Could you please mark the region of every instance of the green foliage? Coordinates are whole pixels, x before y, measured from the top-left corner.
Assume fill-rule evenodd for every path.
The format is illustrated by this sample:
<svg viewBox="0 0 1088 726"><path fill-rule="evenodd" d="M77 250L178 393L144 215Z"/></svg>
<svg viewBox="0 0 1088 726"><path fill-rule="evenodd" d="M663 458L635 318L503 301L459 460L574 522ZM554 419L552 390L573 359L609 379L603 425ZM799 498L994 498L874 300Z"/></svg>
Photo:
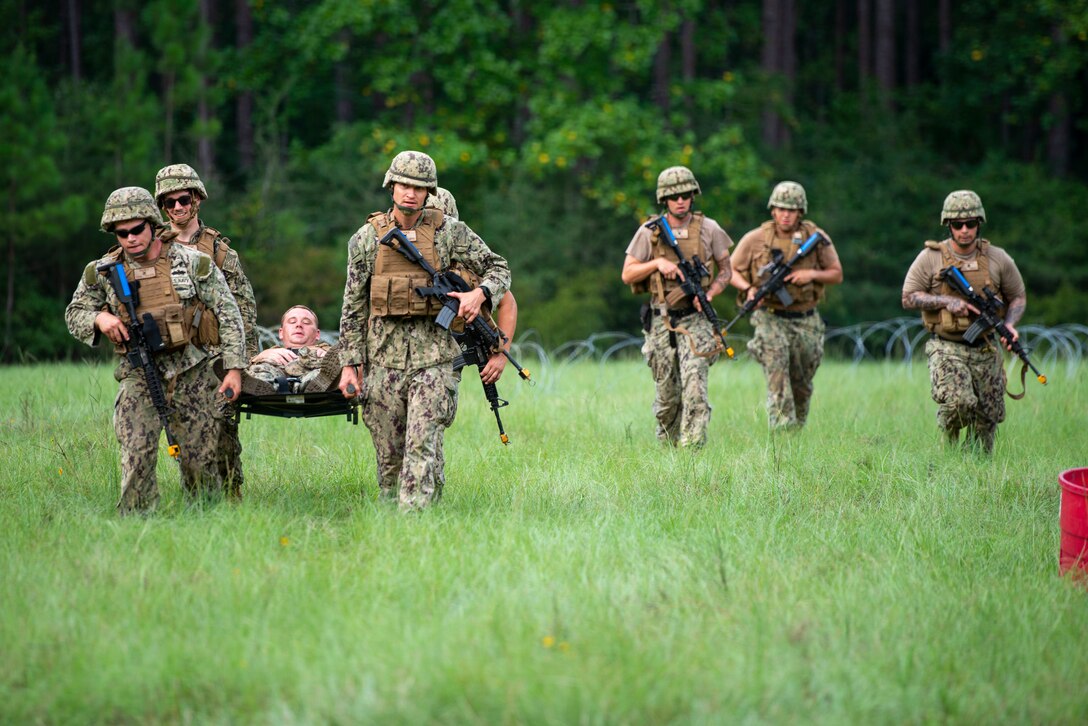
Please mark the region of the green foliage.
<svg viewBox="0 0 1088 726"><path fill-rule="evenodd" d="M1028 322L1070 322L1084 307L1088 273L1075 227L1086 197L1088 2L970 0L954 8L951 50L939 52L935 15L922 13L920 83L885 100L847 70L858 41L856 27L837 25L833 5L812 3L798 10L798 73L793 83L762 71L762 2L709 3L704 0L552 3L487 0L252 2L253 42L238 46L235 12L219 3L205 25L195 4L172 0L64 4L62 14L0 0L9 23L0 33L10 64L0 89L7 102L0 149L8 184L19 187L0 211L19 270L17 291L65 304L83 266L111 243L94 231L105 196L122 185L152 186L155 171L168 162L194 163L200 139L213 143L216 168L199 170L213 192L203 216L233 239L257 291L261 320L274 320L281 306L305 297L315 302L328 328L336 322L346 241L370 212L390 205L379 184L391 157L404 148L421 149L436 158L441 183L456 194L465 221L511 262L523 317L550 342L593 324L634 331L638 302L617 283L623 250L637 221L655 210L653 191L659 170L676 163L691 166L703 189L697 207L720 222L735 240L765 219L765 200L775 181L790 177L807 185L813 216L834 237L845 266L845 284L831 290L825 311L834 325L898 316L901 278L925 238L941 235L933 211L950 189L979 190L994 218L986 233L1016 256L1029 286ZM1048 173L1047 137L1064 107L1072 121L1066 179ZM769 103L791 128L792 146L776 150L761 147L761 122ZM255 160L247 167L238 148L241 94L251 99ZM82 77L71 74L67 15L73 7L80 10ZM3 354L10 360L40 344L12 335ZM116 32L122 11L134 21L132 44ZM50 318L48 340L63 340L62 320ZM686 22L695 29L689 57L682 52ZM571 307L588 294L594 302L572 318ZM211 119L199 122L199 99L207 101Z"/></svg>

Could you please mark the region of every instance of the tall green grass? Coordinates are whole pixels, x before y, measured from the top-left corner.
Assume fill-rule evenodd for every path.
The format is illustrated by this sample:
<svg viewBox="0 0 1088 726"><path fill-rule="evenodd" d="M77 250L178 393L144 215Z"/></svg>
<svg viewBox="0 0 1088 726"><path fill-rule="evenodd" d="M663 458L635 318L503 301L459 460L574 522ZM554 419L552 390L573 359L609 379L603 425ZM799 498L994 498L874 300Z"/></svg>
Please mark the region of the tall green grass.
<svg viewBox="0 0 1088 726"><path fill-rule="evenodd" d="M116 387L107 368L70 365L4 369L0 382L0 722L425 723L1018 722L1081 723L1088 712L1088 592L1057 574L1059 471L1087 464L1088 387L1083 368L1053 370L1046 389L1029 381L1028 398L1009 405L992 459L941 447L924 365L826 363L819 372L810 424L800 435L768 436L762 375L753 362L720 363L711 371L712 420L708 447L697 453L661 448L653 437L652 382L641 363L552 365L531 389L507 374L499 388L512 402L502 413L513 444L502 448L476 381L465 377L460 412L446 439L447 488L440 506L409 516L377 501L370 435L340 419L242 420L247 496L241 505L196 506L180 494L176 467L163 454L158 472L164 500L153 517L116 518L118 463L110 419Z"/></svg>

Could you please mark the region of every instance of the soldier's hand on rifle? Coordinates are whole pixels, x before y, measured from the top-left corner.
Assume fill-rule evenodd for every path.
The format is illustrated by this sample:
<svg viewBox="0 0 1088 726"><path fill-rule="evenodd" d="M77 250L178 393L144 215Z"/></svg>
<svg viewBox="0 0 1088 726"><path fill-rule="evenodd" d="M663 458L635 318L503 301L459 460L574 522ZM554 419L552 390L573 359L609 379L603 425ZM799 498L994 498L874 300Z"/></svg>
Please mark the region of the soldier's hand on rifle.
<svg viewBox="0 0 1088 726"><path fill-rule="evenodd" d="M1019 338L1019 334L1015 327L1006 323L1006 327L1012 335L1012 341L1004 337L1001 337L1002 342L1004 343L1007 350L1012 351L1012 346Z"/></svg>
<svg viewBox="0 0 1088 726"><path fill-rule="evenodd" d="M458 315L464 319L466 323L471 323L479 314L481 307L486 299L483 290L478 287L468 292L450 292L449 295L458 299L460 302L458 310Z"/></svg>
<svg viewBox="0 0 1088 726"><path fill-rule="evenodd" d="M480 376L484 384L488 384L497 382L501 376L506 365L506 357L501 353L496 353L490 357L486 364L480 371Z"/></svg>
<svg viewBox="0 0 1088 726"><path fill-rule="evenodd" d="M666 279L683 279L683 274L676 264L664 258L656 258L658 272L663 275Z"/></svg>
<svg viewBox="0 0 1088 726"><path fill-rule="evenodd" d="M225 374L218 391L222 395L229 400L233 401L237 399L241 391L241 371L238 369L229 369Z"/></svg>
<svg viewBox="0 0 1088 726"><path fill-rule="evenodd" d="M979 310L973 305L959 298L949 296L945 303L945 307L955 316L966 317L968 313L979 314Z"/></svg>
<svg viewBox="0 0 1088 726"><path fill-rule="evenodd" d="M817 270L811 269L798 269L800 270L795 270L786 275L785 280L788 282L799 286L811 283L815 279Z"/></svg>
<svg viewBox="0 0 1088 726"><path fill-rule="evenodd" d="M354 366L345 366L342 370L342 372L338 387L344 397L349 399L355 397L360 390L360 385L359 376L357 370ZM352 390L349 394L348 390L349 385Z"/></svg>
<svg viewBox="0 0 1088 726"><path fill-rule="evenodd" d="M120 344L128 340L129 336L127 328L123 322L116 316L108 312L103 311L96 316L94 322L94 326L113 343Z"/></svg>

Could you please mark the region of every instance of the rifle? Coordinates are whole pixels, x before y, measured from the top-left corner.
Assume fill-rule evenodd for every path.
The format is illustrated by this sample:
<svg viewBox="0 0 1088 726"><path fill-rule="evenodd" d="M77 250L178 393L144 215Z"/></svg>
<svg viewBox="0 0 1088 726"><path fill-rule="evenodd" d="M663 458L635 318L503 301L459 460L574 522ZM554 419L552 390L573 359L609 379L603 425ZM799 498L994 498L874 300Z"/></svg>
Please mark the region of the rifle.
<svg viewBox="0 0 1088 726"><path fill-rule="evenodd" d="M1013 339L1012 332L998 313L1006 304L988 287L984 286L982 296L977 292L958 268L954 266L950 266L940 271L938 277L947 283L979 311L979 317L968 327L963 336L965 342L972 344L981 336L993 329L1009 344L1011 351L1019 357L1022 362L1021 373L1022 384L1025 383L1027 367L1031 369L1040 383L1046 385L1047 379L1030 360L1027 352L1018 339ZM1022 398L1027 389L1025 384L1020 395L1014 395L1006 390L1015 401Z"/></svg>
<svg viewBox="0 0 1088 726"><path fill-rule="evenodd" d="M794 264L807 255L820 243L827 243L826 238L819 232L814 232L788 261L783 262L784 254L776 248L772 248L772 261L759 270L759 277L767 276L766 280L758 288L753 298L745 302L737 314L726 326L726 332L743 317L747 315L769 294L774 294L783 306L787 307L793 303L793 298L785 288L785 279L792 271Z"/></svg>
<svg viewBox="0 0 1088 726"><path fill-rule="evenodd" d="M453 360L453 368L456 372L468 365L475 365L482 371L491 355L501 352L517 370L522 380L530 380L531 374L516 361L504 347L508 339L500 330L483 315L479 315L460 332L449 329L458 313L460 302L458 298L451 296L450 292L468 292L472 289L465 280L452 271L437 272L399 228L394 228L379 240L379 244L385 245L398 252L411 262L421 267L432 279L431 287L415 287L415 293L423 297L433 297L441 303L442 307L435 319L436 324L451 333L463 352ZM508 401L500 398L495 383L482 383L486 399L496 419L501 443L509 444L509 438L505 432L499 412L500 408L509 405Z"/></svg>
<svg viewBox="0 0 1088 726"><path fill-rule="evenodd" d="M120 261L111 261L96 266L96 271L107 275L115 294L128 312L129 321L126 326L129 334L126 357L133 367L142 369L150 396L166 436L168 445L167 450L171 458L178 458L180 448L169 428L168 417L173 411L168 405L162 382L151 355L165 349L158 326L150 313L145 313L142 320L137 319L136 308L138 304L138 280L131 287Z"/></svg>
<svg viewBox="0 0 1088 726"><path fill-rule="evenodd" d="M724 349L730 359L734 358L734 350L725 339L726 332L721 328L721 322L702 287L701 280L704 276L709 277L710 273L704 262L696 255L690 260L686 259L680 249L673 231L664 215L663 215L646 223L646 227L652 229L656 227L660 228L667 243L677 257L682 277L680 284L682 290L686 296L698 301L702 313L711 325L720 349Z"/></svg>

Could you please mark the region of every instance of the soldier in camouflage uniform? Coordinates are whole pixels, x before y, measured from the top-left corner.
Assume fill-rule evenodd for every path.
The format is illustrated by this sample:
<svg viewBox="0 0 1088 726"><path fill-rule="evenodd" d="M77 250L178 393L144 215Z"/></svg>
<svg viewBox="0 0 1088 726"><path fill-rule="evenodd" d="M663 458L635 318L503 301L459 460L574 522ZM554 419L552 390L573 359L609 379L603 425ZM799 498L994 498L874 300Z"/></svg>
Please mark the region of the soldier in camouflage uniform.
<svg viewBox="0 0 1088 726"><path fill-rule="evenodd" d="M101 219L101 230L115 235L120 244L101 259L88 264L64 316L73 337L95 346L103 335L113 342L119 355L125 353L128 314L106 276L96 271L99 264L121 261L139 299L136 311L139 318L151 313L167 348L153 357L173 412L168 423L180 446L181 483L189 495L217 495L224 485L217 466L215 443L219 434L217 391L225 397L228 388L236 398L241 386L240 369L245 365L242 318L223 276L208 256L172 241L172 232L164 233L161 216L149 191L128 186L110 194ZM134 368L125 356L120 358L114 374L120 385L114 408L114 429L121 448L121 496L117 506L119 513L150 511L159 499L155 470L161 427L142 369ZM222 361L228 370L221 386L213 372L207 354L192 343L195 337L194 314L203 308L214 313L219 321Z"/></svg>
<svg viewBox="0 0 1088 726"><path fill-rule="evenodd" d="M721 347L708 320L695 306L697 302L683 294L676 254L661 237L660 229L641 225L627 247L621 278L636 294L651 293L651 302L643 305L642 316L645 340L642 350L655 382L654 414L657 420L656 432L659 440L675 446L698 447L704 446L711 413L708 391L708 369L717 360ZM662 170L657 181L656 197L685 257L690 260L695 256L717 267L716 278L701 280L709 301L724 290L730 280L731 270L729 251L733 244L731 238L715 220L693 210L694 196L701 193L697 180L687 167L677 166Z"/></svg>
<svg viewBox="0 0 1088 726"><path fill-rule="evenodd" d="M242 316L245 334L246 353L249 358L257 354L256 307L253 289L243 270L237 253L230 245L230 240L216 229L206 226L199 217L200 206L208 197L205 186L194 169L186 164L173 164L160 169L156 176L155 199L166 214L173 230L177 233L176 241L198 250L210 256L223 273ZM240 500L244 478L241 460L242 449L233 403L221 398L220 419L223 423L219 443L219 469L232 498ZM215 315L202 315L199 326L200 340L204 348L213 359L219 359L221 350Z"/></svg>
<svg viewBox="0 0 1088 726"><path fill-rule="evenodd" d="M458 262L482 279L478 288L466 293L450 293L460 299L460 315L470 322L490 300L501 299L511 283L507 261L493 252L467 225L434 209L425 209L427 197L438 188L434 160L419 151L403 151L394 158L382 184L391 192L393 207L385 212L374 212L349 241L347 278L341 319L342 373L338 388L349 398L348 386L363 395L363 415L376 449L379 488L383 498L398 498L402 510L422 509L440 497L444 483L443 436L455 413L458 378L450 365L460 350L451 335L433 322L439 306L413 292L414 287L431 284L424 271L378 241L395 228L401 229L437 270ZM362 383L355 366L362 366Z"/></svg>
<svg viewBox="0 0 1088 726"><path fill-rule="evenodd" d="M338 382L341 371L339 360L339 348L321 340L317 314L306 306L298 305L288 309L281 318L281 326L278 333L282 345L267 348L252 358L243 375L243 392L255 395L265 395L279 392L279 384L286 379L298 379L291 392L320 392L330 389Z"/></svg>
<svg viewBox="0 0 1088 726"><path fill-rule="evenodd" d="M768 385L767 408L771 430L800 429L806 424L813 388L813 380L823 354L825 326L816 309L827 285L840 284L843 278L842 266L829 236L811 221L804 219L807 209L807 197L801 184L785 180L774 187L767 204L773 218L745 234L734 253L732 284L740 291L737 304L742 304L754 296L772 260L773 250L779 250L787 261L813 232L819 231L827 241L795 264L791 273L786 276L786 289L794 301L786 307L773 295L765 297L751 319L755 333L747 347L749 352L762 366Z"/></svg>
<svg viewBox="0 0 1088 726"><path fill-rule="evenodd" d="M932 397L938 405L937 418L938 426L950 444L957 445L961 429L965 429L964 446L992 453L997 426L1005 417L1004 393L1005 381L1001 352L991 332L981 336L971 345L962 336L980 312L940 278L940 271L950 266L956 266L977 291L989 286L1006 304L1006 322L1015 341L1019 336L1015 328L1026 308L1026 292L1022 277L1012 257L980 236L981 226L987 220L980 197L971 190L959 190L948 195L942 208L941 225L949 228L950 236L942 241L927 241L908 271L901 294L904 309L919 309L925 326L933 334L925 348L929 363Z"/></svg>

